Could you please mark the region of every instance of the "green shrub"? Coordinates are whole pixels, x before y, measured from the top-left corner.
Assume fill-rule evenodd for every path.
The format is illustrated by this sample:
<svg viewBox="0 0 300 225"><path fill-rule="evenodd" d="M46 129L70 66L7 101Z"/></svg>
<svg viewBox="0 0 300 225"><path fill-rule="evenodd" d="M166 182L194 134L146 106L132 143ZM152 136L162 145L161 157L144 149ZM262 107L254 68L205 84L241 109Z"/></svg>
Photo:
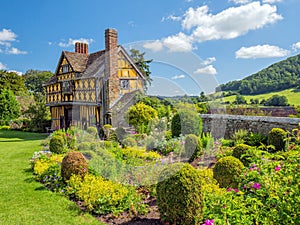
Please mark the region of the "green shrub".
<svg viewBox="0 0 300 225"><path fill-rule="evenodd" d="M126 136L127 134L124 128L123 127L120 127L116 128L115 132L118 142L122 143L122 141Z"/></svg>
<svg viewBox="0 0 300 225"><path fill-rule="evenodd" d="M127 138L123 139L122 144L124 147L133 147L137 145L137 144L136 140L132 137L125 137Z"/></svg>
<svg viewBox="0 0 300 225"><path fill-rule="evenodd" d="M245 144L252 146L254 146L258 147L262 144L267 144L267 137L265 135L258 133L250 133L250 135L248 135L245 139Z"/></svg>
<svg viewBox="0 0 300 225"><path fill-rule="evenodd" d="M280 151L285 149L286 142L287 132L280 128L274 128L269 132L268 137L268 145L273 145L275 147L275 151Z"/></svg>
<svg viewBox="0 0 300 225"><path fill-rule="evenodd" d="M218 160L213 169L214 178L219 182L220 187L226 188L230 187L233 188L237 188L238 186L238 178L240 174L241 174L244 167L243 163L238 159L232 156L227 156Z"/></svg>
<svg viewBox="0 0 300 225"><path fill-rule="evenodd" d="M233 141L234 139L235 144L240 144L244 143L246 138L247 138L249 132L247 130L241 129L239 130L234 132L234 133L231 137Z"/></svg>
<svg viewBox="0 0 300 225"><path fill-rule="evenodd" d="M78 150L80 151L91 150L91 147L90 142L81 142L78 146Z"/></svg>
<svg viewBox="0 0 300 225"><path fill-rule="evenodd" d="M250 162L249 161L246 156L247 156L248 153L249 155L249 151L251 148L251 146L244 144L238 144L238 145L234 147L232 154L232 156L233 156L238 159L246 166L248 166Z"/></svg>
<svg viewBox="0 0 300 225"><path fill-rule="evenodd" d="M51 152L58 154L61 154L66 152L65 143L65 142L62 136L58 135L54 135L56 136L52 136L52 138L50 140L49 148Z"/></svg>
<svg viewBox="0 0 300 225"><path fill-rule="evenodd" d="M195 135L193 134L188 134L185 140L185 150L183 155L184 157L188 157L190 162L191 162L195 159L201 156L202 153L203 155L201 139Z"/></svg>
<svg viewBox="0 0 300 225"><path fill-rule="evenodd" d="M173 117L171 123L171 127L172 137L179 137L181 133L183 135L191 134L200 135L202 132L202 120L199 116L196 111L188 110L182 111L184 110L180 110L180 112L176 113Z"/></svg>
<svg viewBox="0 0 300 225"><path fill-rule="evenodd" d="M74 174L68 182L68 186L67 191L69 195L75 195L79 199L83 201L84 206L86 206L88 210L97 214L105 214L112 213L116 216L122 212L128 210L136 211L137 214L143 206L143 204L140 204L141 198L134 189L134 188L113 182L108 180L104 180L101 176L96 176L88 174L83 178Z"/></svg>
<svg viewBox="0 0 300 225"><path fill-rule="evenodd" d="M204 133L201 138L202 146L206 151L208 151L213 150L214 146L214 139L211 133L206 133L206 134Z"/></svg>
<svg viewBox="0 0 300 225"><path fill-rule="evenodd" d="M234 145L234 141L230 139L222 139L221 142L221 146L229 147L233 147Z"/></svg>
<svg viewBox="0 0 300 225"><path fill-rule="evenodd" d="M98 138L98 131L96 127L91 126L87 128L87 133L89 133L92 137L97 138Z"/></svg>
<svg viewBox="0 0 300 225"><path fill-rule="evenodd" d="M197 171L191 165L187 164L178 163L171 165L164 170L162 172L159 177L159 181L160 181L157 185L157 202L159 211L161 216L161 220L167 224L172 224L189 225L198 224L202 221L202 217L203 198L201 190L201 177Z"/></svg>
<svg viewBox="0 0 300 225"><path fill-rule="evenodd" d="M78 152L70 152L63 158L61 166L61 174L64 180L65 181L69 180L72 175L74 174L79 175L83 178L88 171L88 165L86 160L82 153Z"/></svg>
<svg viewBox="0 0 300 225"><path fill-rule="evenodd" d="M165 134L165 139L168 141L172 139L172 134L171 130L167 130L166 132L165 130L164 136Z"/></svg>

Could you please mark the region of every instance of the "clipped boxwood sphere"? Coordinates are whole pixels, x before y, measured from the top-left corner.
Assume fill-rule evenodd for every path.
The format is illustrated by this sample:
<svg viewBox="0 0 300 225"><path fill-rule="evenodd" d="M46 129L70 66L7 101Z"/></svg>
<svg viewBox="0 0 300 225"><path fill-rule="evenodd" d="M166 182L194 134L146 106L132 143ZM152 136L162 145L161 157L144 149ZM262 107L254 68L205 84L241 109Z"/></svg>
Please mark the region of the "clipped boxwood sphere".
<svg viewBox="0 0 300 225"><path fill-rule="evenodd" d="M280 128L274 128L269 132L268 137L268 145L273 145L275 148L275 152L278 151L284 150L285 148L286 141L285 141L287 134L287 132Z"/></svg>
<svg viewBox="0 0 300 225"><path fill-rule="evenodd" d="M190 134L186 136L185 143L184 148L185 146L184 156L189 158L189 162L191 162L202 155L200 154L203 154L202 149L202 143L200 138L194 134Z"/></svg>
<svg viewBox="0 0 300 225"><path fill-rule="evenodd" d="M122 144L124 147L133 147L137 145L137 144L136 140L132 137L125 137L127 138L123 139Z"/></svg>
<svg viewBox="0 0 300 225"><path fill-rule="evenodd" d="M72 175L74 174L79 175L83 178L88 171L88 164L85 158L82 153L78 152L70 152L63 158L61 166L61 173L62 177L64 180L65 181L69 180Z"/></svg>
<svg viewBox="0 0 300 225"><path fill-rule="evenodd" d="M232 154L232 156L233 156L238 159L246 166L248 166L250 162L244 157L242 159L242 155L244 155L248 153L251 148L251 146L244 144L238 144L238 145L234 147Z"/></svg>
<svg viewBox="0 0 300 225"><path fill-rule="evenodd" d="M232 156L227 156L218 160L213 169L214 178L219 182L220 187L225 188L231 187L232 188L237 188L238 186L237 178L240 176L244 167L243 163L238 159Z"/></svg>
<svg viewBox="0 0 300 225"><path fill-rule="evenodd" d="M58 154L66 153L65 152L65 142L62 136L58 135L54 135L56 136L53 136L50 140L49 148L51 152Z"/></svg>
<svg viewBox="0 0 300 225"><path fill-rule="evenodd" d="M160 181L157 185L157 202L162 221L168 224L173 224L188 225L199 224L203 217L202 209L203 205L203 197L201 191L201 177L196 169L188 164L178 163L170 165L164 170L162 172L159 177L159 181Z"/></svg>

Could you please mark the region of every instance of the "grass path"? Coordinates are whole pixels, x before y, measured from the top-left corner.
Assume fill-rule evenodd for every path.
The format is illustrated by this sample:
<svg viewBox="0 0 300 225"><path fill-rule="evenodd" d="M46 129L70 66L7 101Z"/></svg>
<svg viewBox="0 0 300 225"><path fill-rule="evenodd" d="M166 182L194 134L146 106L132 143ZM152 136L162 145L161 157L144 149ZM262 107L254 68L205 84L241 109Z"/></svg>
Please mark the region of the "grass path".
<svg viewBox="0 0 300 225"><path fill-rule="evenodd" d="M37 224L41 225L60 224L64 225L79 224L102 224L90 215L81 212L74 203L70 201L66 198L47 190L39 183L32 179L32 172L30 171L29 160L35 151L41 150L40 142L47 136L40 134L28 133L12 131L6 131L0 130L0 217L0 224L3 225L32 225Z"/></svg>

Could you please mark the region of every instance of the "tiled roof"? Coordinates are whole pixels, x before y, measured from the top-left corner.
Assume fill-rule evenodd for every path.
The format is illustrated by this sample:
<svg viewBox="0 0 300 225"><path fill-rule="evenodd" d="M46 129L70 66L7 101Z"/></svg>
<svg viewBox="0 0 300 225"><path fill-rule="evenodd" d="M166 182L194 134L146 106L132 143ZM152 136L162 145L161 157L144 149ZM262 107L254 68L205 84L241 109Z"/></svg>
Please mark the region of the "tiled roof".
<svg viewBox="0 0 300 225"><path fill-rule="evenodd" d="M91 77L100 76L102 75L104 71L105 55L105 50L101 51L100 51L90 54L89 56L86 64L86 68L84 72L82 73L81 77Z"/></svg>
<svg viewBox="0 0 300 225"><path fill-rule="evenodd" d="M89 55L78 53L72 52L68 52L64 51L64 54L69 62L73 68L75 72L82 72L86 69L87 63L89 56Z"/></svg>

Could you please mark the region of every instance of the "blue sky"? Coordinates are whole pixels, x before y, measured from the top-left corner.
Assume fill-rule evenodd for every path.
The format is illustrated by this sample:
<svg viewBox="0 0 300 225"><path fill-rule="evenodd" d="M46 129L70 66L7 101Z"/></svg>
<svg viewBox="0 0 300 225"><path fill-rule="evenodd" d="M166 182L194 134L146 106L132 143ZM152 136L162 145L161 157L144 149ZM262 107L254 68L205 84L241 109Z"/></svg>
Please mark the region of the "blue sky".
<svg viewBox="0 0 300 225"><path fill-rule="evenodd" d="M153 79L153 85L149 89L149 94L168 95L186 94L190 95L197 94L201 91L210 92L219 84L234 80L241 79L283 59L300 53L300 31L299 26L300 0L209 0L205 1L199 0L112 0L108 1L90 0L61 0L43 1L29 0L24 1L12 0L1 2L0 27L0 69L12 70L24 73L29 69L50 70L54 72L62 50L74 51L74 41L79 40L89 43L89 53L104 49L104 29L113 27L119 31L119 43L128 48L137 48L146 53L145 57L154 59L151 67Z"/></svg>

